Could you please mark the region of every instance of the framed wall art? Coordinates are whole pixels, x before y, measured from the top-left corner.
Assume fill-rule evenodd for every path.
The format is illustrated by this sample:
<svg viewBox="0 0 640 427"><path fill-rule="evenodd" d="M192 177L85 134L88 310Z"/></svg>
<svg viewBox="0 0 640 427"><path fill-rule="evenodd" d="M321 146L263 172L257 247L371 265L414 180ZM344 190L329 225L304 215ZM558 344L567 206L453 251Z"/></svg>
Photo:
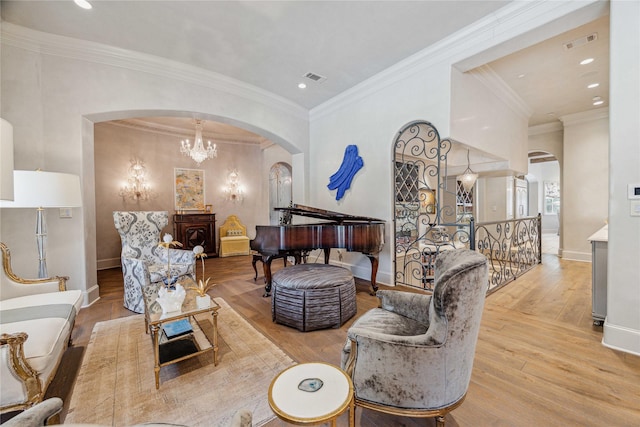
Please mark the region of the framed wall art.
<svg viewBox="0 0 640 427"><path fill-rule="evenodd" d="M175 209L178 211L190 211L195 210L200 211L204 210L205 206L204 189L205 191L204 176L204 170L179 168L174 168L174 179Z"/></svg>

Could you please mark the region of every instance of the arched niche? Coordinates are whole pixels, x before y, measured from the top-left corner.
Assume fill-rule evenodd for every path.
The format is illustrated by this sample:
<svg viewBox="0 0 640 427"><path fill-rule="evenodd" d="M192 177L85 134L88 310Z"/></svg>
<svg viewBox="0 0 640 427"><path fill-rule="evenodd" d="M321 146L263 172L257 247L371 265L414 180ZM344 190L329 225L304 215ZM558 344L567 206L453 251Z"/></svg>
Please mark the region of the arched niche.
<svg viewBox="0 0 640 427"><path fill-rule="evenodd" d="M279 212L273 209L277 207L284 207L289 206L293 199L292 182L292 170L291 165L283 162L277 162L271 166L269 176L269 208L270 224L275 225L279 224L281 220Z"/></svg>

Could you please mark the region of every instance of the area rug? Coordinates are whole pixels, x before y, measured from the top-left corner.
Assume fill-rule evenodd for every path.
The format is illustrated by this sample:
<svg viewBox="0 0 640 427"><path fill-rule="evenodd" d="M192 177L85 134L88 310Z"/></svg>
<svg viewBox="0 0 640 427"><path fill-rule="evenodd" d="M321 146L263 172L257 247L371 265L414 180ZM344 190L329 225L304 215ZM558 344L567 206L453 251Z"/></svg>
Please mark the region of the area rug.
<svg viewBox="0 0 640 427"><path fill-rule="evenodd" d="M97 323L94 327L72 395L64 423L90 423L118 426L152 422L176 423L191 426L228 426L237 409L247 408L252 412L254 426L263 425L275 417L268 404L268 388L273 378L284 369L294 364L293 360L237 313L221 297L214 300L221 306L218 317L218 332L219 340L218 365L214 367L212 351L160 369L160 390L155 389L154 360L151 338L145 332L143 314Z"/></svg>

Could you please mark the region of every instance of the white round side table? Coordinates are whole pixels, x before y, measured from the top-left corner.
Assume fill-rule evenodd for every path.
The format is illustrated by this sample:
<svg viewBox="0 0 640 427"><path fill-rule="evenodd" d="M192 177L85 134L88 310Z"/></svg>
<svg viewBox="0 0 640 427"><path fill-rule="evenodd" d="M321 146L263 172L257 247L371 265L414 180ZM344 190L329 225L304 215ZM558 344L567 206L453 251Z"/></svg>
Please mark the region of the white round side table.
<svg viewBox="0 0 640 427"><path fill-rule="evenodd" d="M349 409L349 427L355 426L354 398L353 385L348 375L338 367L325 363L315 362L295 365L283 371L274 378L269 389L269 404L276 415L281 419L287 422L298 425L312 425L330 422L332 426L336 426L336 419Z"/></svg>

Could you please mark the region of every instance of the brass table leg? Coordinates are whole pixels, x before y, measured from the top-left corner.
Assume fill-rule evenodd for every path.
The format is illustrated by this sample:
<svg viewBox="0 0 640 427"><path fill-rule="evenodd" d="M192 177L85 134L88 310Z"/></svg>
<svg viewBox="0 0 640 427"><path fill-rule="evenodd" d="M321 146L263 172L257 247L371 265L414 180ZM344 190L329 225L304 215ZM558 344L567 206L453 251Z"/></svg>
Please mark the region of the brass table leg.
<svg viewBox="0 0 640 427"><path fill-rule="evenodd" d="M160 371L159 348L159 338L160 328L157 324L150 327L153 340L154 354L154 358L155 362L154 366L155 378L155 383L156 389L159 389L159 375Z"/></svg>
<svg viewBox="0 0 640 427"><path fill-rule="evenodd" d="M217 310L212 312L213 318L213 340L212 344L213 346L214 362L214 366L217 366L218 362L218 335L217 320L218 314Z"/></svg>

